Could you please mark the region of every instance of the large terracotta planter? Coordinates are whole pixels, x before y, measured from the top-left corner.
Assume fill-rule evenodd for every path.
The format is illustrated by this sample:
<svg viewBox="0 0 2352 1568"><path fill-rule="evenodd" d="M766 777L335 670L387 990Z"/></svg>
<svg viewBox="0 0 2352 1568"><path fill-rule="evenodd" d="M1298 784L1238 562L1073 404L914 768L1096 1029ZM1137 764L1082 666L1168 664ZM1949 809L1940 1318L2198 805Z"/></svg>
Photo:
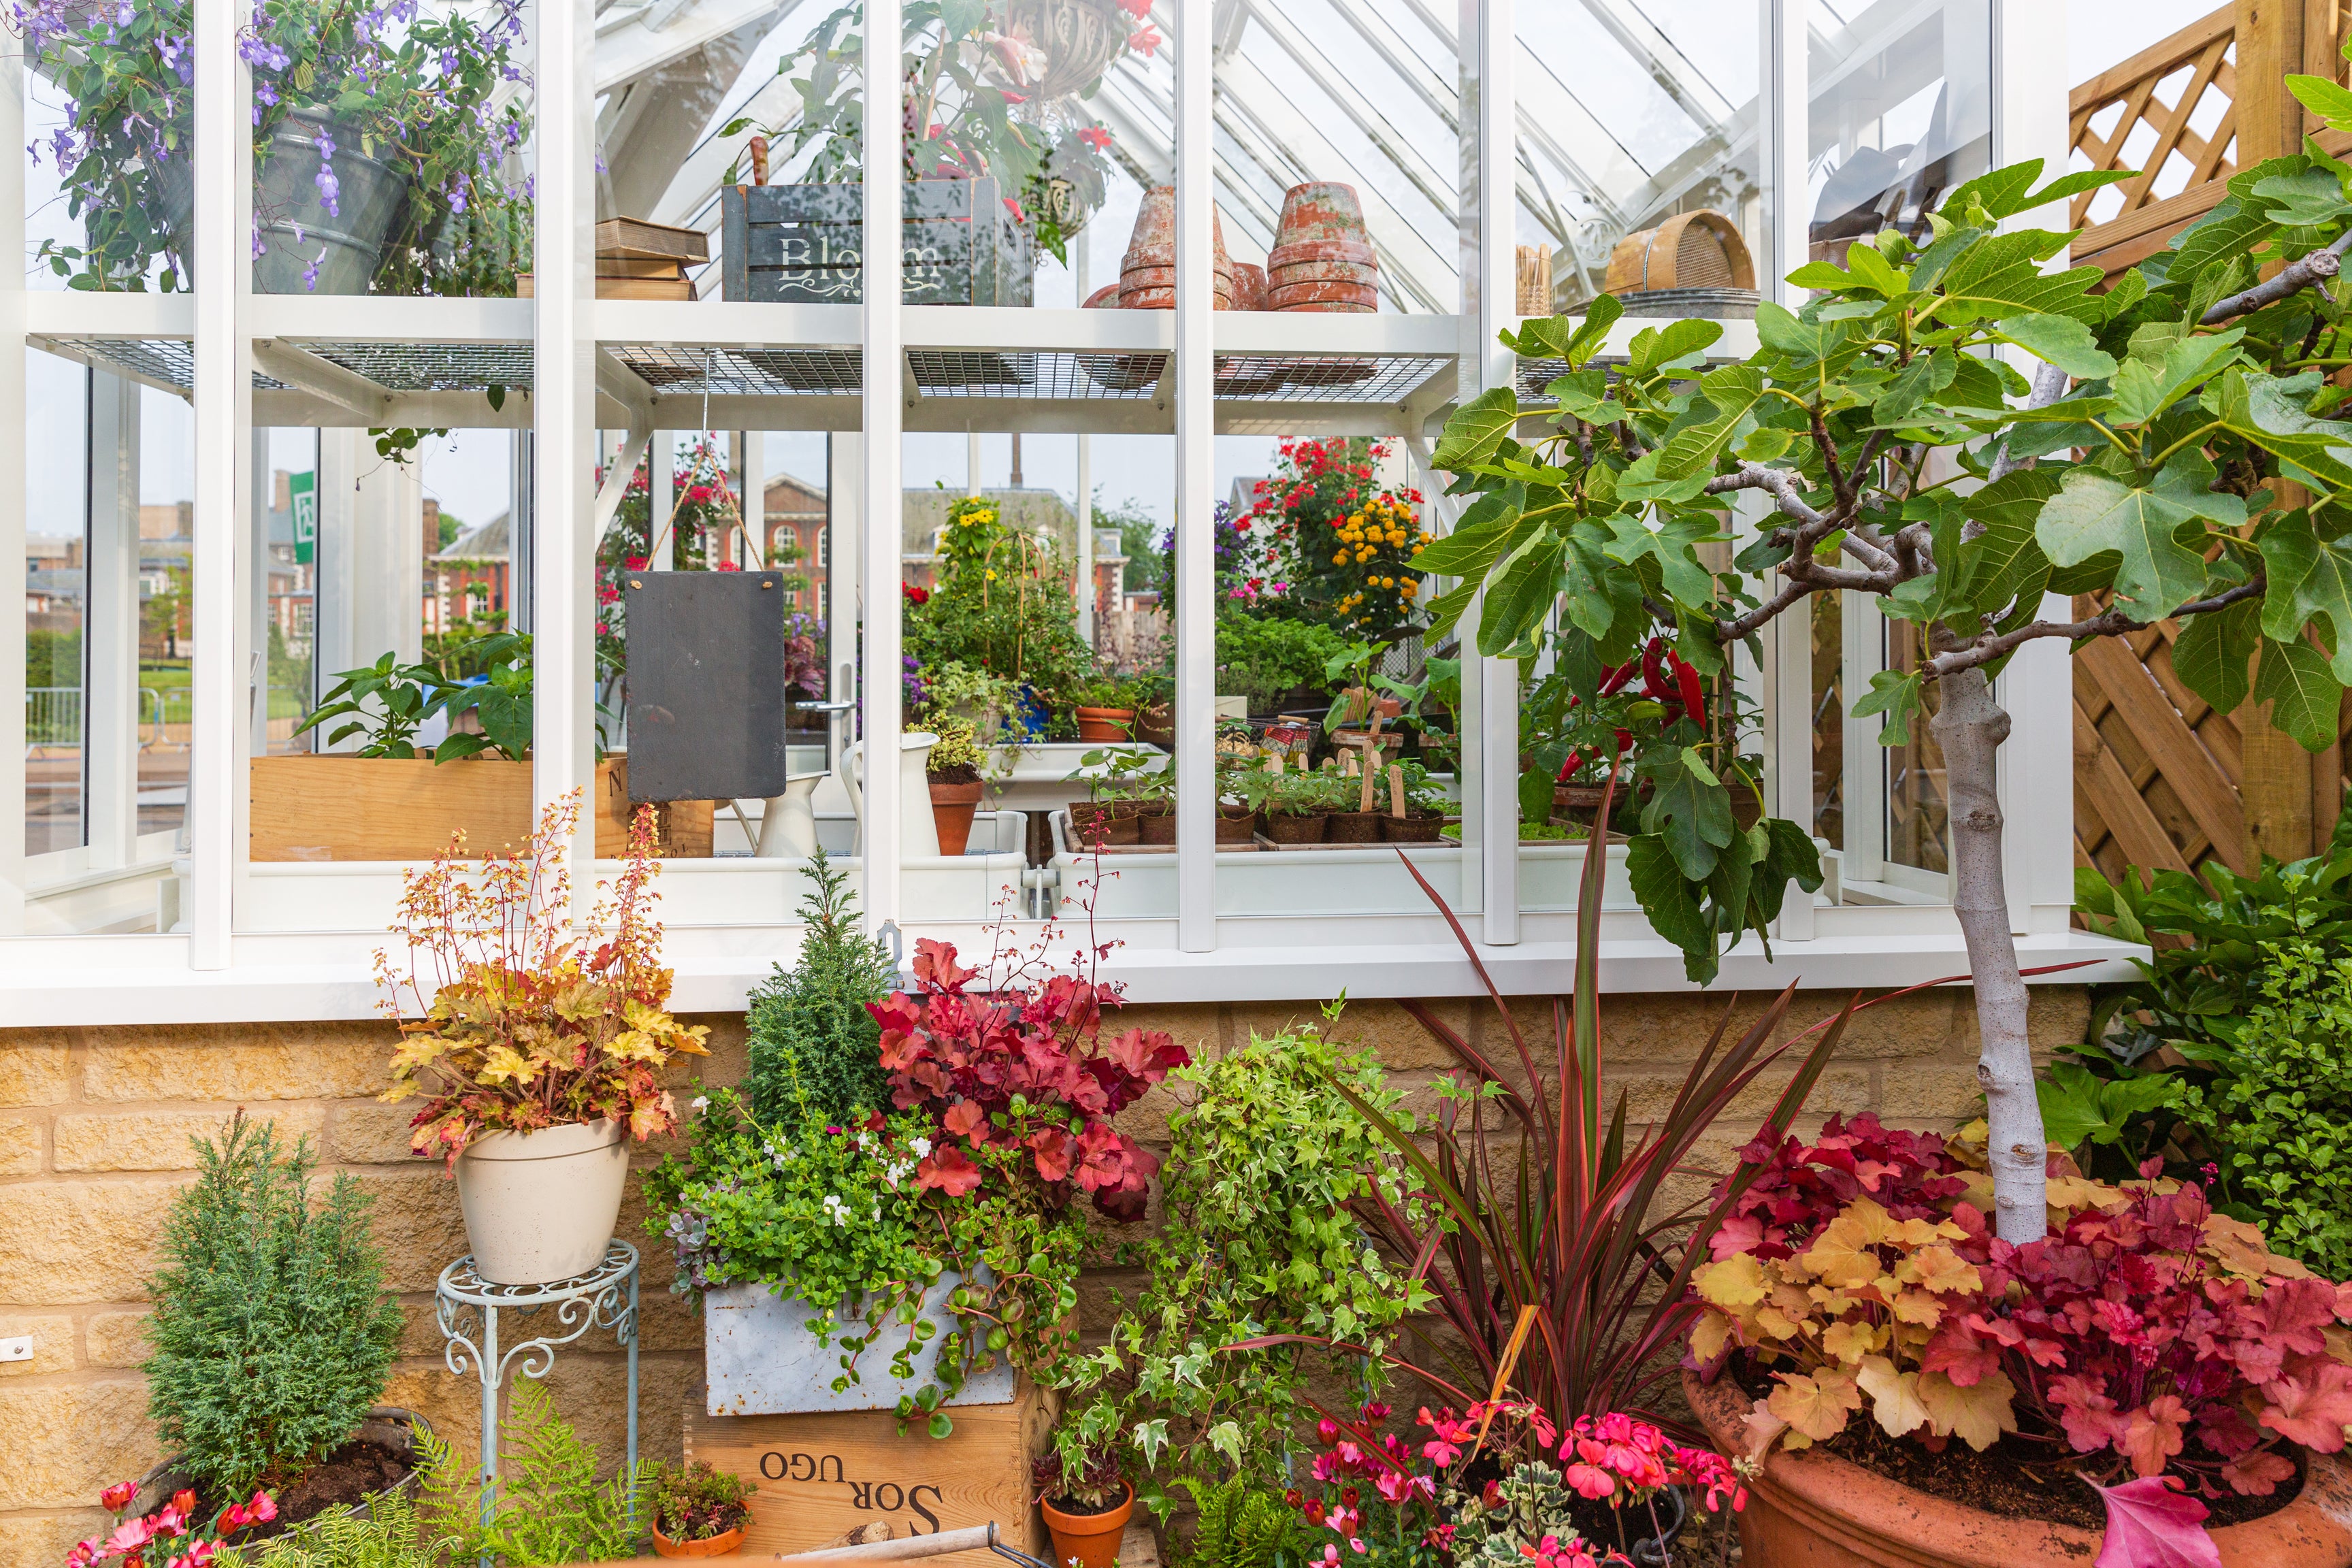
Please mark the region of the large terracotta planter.
<svg viewBox="0 0 2352 1568"><path fill-rule="evenodd" d="M477 1272L488 1282L504 1285L544 1284L585 1273L602 1259L614 1230L628 1169L629 1143L625 1123L611 1118L593 1122L563 1125L529 1133L492 1132L474 1140L457 1161L456 1178Z"/></svg>
<svg viewBox="0 0 2352 1568"><path fill-rule="evenodd" d="M1830 1454L1772 1452L1738 1520L1745 1561L1775 1568L2087 1568L2101 1549L2100 1534L2040 1521L2006 1519L1924 1494ZM2260 1519L2210 1531L2225 1568L2344 1568L2352 1563L2352 1467L2342 1455L2308 1454L2305 1489L2287 1507ZM1745 1445L1743 1422L1753 1400L1727 1376L1709 1386L1685 1373L1685 1394L1719 1451L1737 1455Z"/></svg>
<svg viewBox="0 0 2352 1568"><path fill-rule="evenodd" d="M1065 1514L1048 1502L1041 1502L1041 1510L1054 1542L1057 1568L1066 1568L1075 1563L1080 1568L1115 1568L1124 1528L1133 1510L1134 1496L1131 1485L1125 1485L1125 1500L1107 1511L1092 1514Z"/></svg>
<svg viewBox="0 0 2352 1568"><path fill-rule="evenodd" d="M958 858L965 853L983 785L978 779L963 784L932 781L928 784L940 855Z"/></svg>
<svg viewBox="0 0 2352 1568"><path fill-rule="evenodd" d="M652 1529L653 1542L657 1556L668 1559L706 1558L730 1555L740 1552L745 1532L740 1527L718 1536L690 1541L674 1541L664 1535L656 1522Z"/></svg>

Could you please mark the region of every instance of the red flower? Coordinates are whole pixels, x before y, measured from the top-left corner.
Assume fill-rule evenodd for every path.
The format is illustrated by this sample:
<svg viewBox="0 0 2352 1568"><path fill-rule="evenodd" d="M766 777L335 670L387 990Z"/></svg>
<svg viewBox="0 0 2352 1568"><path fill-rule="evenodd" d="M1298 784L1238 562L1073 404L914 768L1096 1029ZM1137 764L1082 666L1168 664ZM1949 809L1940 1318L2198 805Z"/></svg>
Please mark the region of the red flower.
<svg viewBox="0 0 2352 1568"><path fill-rule="evenodd" d="M134 1483L126 1481L106 1489L101 1495L101 1504L110 1512L120 1513L128 1507L135 1495L136 1489Z"/></svg>
<svg viewBox="0 0 2352 1568"><path fill-rule="evenodd" d="M628 571L644 571L648 567L649 557L639 555L632 555L625 558L625 569Z"/></svg>
<svg viewBox="0 0 2352 1568"><path fill-rule="evenodd" d="M927 604L929 595L926 589L911 584L902 584L902 591L907 603L919 606Z"/></svg>
<svg viewBox="0 0 2352 1568"><path fill-rule="evenodd" d="M1096 152L1106 152L1110 148L1113 139L1111 133L1105 128L1098 126L1089 126L1081 129L1077 133L1081 142ZM1150 0L1139 0L1148 8Z"/></svg>
<svg viewBox="0 0 2352 1568"><path fill-rule="evenodd" d="M1143 54L1147 58L1154 57L1157 48L1164 40L1151 25L1147 24L1138 31L1129 35L1128 41L1129 47Z"/></svg>
<svg viewBox="0 0 2352 1568"><path fill-rule="evenodd" d="M742 569L739 563L731 562L721 562L713 569L721 572L739 572Z"/></svg>

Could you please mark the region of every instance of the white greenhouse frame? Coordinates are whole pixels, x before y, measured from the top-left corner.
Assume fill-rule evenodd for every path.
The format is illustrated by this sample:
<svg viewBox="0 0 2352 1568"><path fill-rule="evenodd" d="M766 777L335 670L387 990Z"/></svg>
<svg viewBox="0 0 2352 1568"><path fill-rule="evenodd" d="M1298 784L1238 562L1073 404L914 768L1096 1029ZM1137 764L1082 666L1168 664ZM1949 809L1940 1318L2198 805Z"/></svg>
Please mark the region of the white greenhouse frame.
<svg viewBox="0 0 2352 1568"><path fill-rule="evenodd" d="M531 777L541 805L593 777L593 541L620 497L591 481L600 432L624 432L620 477L656 431L814 429L859 435L835 444L835 516L856 522L855 574L835 573L835 603L888 606L864 625L868 754L895 755L899 730L900 440L904 429L1172 433L1176 442L1179 840L1172 918L1116 921L1107 973L1140 1002L1468 994L1477 982L1435 914L1220 915L1213 827L1213 433L1394 436L1423 458L1453 405L1518 373L1496 334L1516 324L1513 252L1522 205L1538 201L1521 152L1591 122L1564 87L1514 44L1515 5L1579 0L1460 0L1450 26L1432 0L1403 0L1431 32L1468 41L1456 62L1412 59L1377 18L1340 12L1462 135L1456 244L1384 229L1384 202L1368 203L1394 294L1463 308L1360 317L1212 311L1209 204L1258 231L1272 221L1250 181L1350 176L1230 43L1255 18L1424 187L1433 171L1286 23L1280 0L1160 0L1153 13L1173 47L1150 66L1122 65L1095 107L1114 127L1172 121L1174 168L1137 171L1178 184L1177 307L1171 313L899 306L898 157L869 157L886 174L866 205L866 302L853 306L597 300L592 270L599 97L804 0L689 0L597 18L588 0L541 0L529 20L536 54L537 296L531 300L257 297L249 286L248 75L234 46L246 14L230 0L195 0L195 292L111 295L26 289L21 276L0 279L0 472L26 468L27 345L190 395L195 414L194 729L185 845L175 866L179 930L160 935L17 935L0 942L0 994L11 1026L364 1016L375 1004L368 967L400 877L397 866L269 867L269 888L245 859L256 427L406 426L529 429L531 605L541 700ZM2000 678L2016 730L2003 754L2013 923L2027 968L2085 960L2066 980L2125 977L2124 946L2071 931L2073 744L2066 650L2035 643ZM731 1010L797 942L791 862L670 862L662 882L679 1009ZM1731 950L1719 984L1894 985L1966 970L1951 911L1930 904L1822 908L1792 900L1768 957L1752 939ZM1520 909L1521 847L1486 829L1516 817L1512 772L1488 768L1466 784L1463 888L1484 963L1507 992L1562 989L1573 947L1571 915ZM1805 0L1759 0L1761 87L1754 128L1654 57L1657 80L1724 135L1760 135L1768 213L1807 188L1808 25ZM1992 0L1995 161L2066 156L2062 7ZM970 397L926 390L915 356L1002 353L1166 355L1161 378L1133 395ZM1766 705L1769 786L1779 814L1811 818L1811 663L1801 623L1775 622L1756 681ZM866 786L863 907L874 925L983 943L977 921L933 919L924 875L901 863L896 770L874 769ZM664 390L628 364L746 350L803 352L855 366L856 387L785 395L730 361L740 390ZM1231 401L1213 395L1219 362L1255 354L1376 358L1375 395ZM470 345L529 356L530 386L493 410L480 391L413 390L353 368L420 345ZM1603 920L1602 984L1614 991L1683 989L1681 957L1629 906ZM1515 752L1518 725L1511 666L1466 670L1463 722L1488 756ZM714 189L722 158L706 144L688 154L656 218L685 222ZM0 715L25 711L22 611L0 618ZM25 255L25 171L18 158L0 184L0 253ZM0 74L0 145L23 147L27 79L18 54ZM1629 48L1657 43L1630 0L1582 0ZM1804 260L1799 226L1778 223L1758 272L1778 279ZM0 555L25 548L22 484L0 500ZM0 750L0 797L25 790L23 731ZM868 149L898 146L897 105L867 103ZM0 901L23 896L22 837L0 849ZM148 349L192 347L187 384ZM866 0L872 24L895 34L900 0ZM1754 330L1734 321L1716 353L1745 353ZM250 917L265 902L291 915L258 931ZM1888 11L1933 11L1938 0L1881 0Z"/></svg>

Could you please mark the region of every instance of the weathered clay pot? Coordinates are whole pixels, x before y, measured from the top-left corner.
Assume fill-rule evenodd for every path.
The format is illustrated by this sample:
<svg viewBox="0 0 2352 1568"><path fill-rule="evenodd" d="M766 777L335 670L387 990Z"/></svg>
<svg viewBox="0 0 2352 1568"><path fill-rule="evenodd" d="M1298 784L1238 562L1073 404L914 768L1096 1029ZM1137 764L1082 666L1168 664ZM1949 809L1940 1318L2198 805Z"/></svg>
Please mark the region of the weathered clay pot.
<svg viewBox="0 0 2352 1568"><path fill-rule="evenodd" d="M1122 258L1118 304L1123 309L1173 309L1175 305L1175 191L1173 185L1152 187L1143 198L1128 249ZM1234 269L1223 239L1222 226L1212 207L1212 224L1214 310L1231 309L1234 285Z"/></svg>
<svg viewBox="0 0 2352 1568"><path fill-rule="evenodd" d="M1124 1528L1133 1510L1133 1489L1127 1485L1125 1501L1108 1510L1092 1514L1066 1514L1047 1501L1041 1501L1041 1510L1054 1542L1058 1568L1115 1568Z"/></svg>
<svg viewBox="0 0 2352 1568"><path fill-rule="evenodd" d="M1234 287L1231 308L1235 310L1262 310L1265 309L1265 298L1267 286L1267 275L1265 268L1255 264L1235 263L1234 267Z"/></svg>
<svg viewBox="0 0 2352 1568"><path fill-rule="evenodd" d="M704 1558L731 1555L740 1550L745 1532L740 1527L719 1536L686 1542L674 1541L664 1535L656 1522L652 1531L654 1547L658 1556L670 1559Z"/></svg>
<svg viewBox="0 0 2352 1568"><path fill-rule="evenodd" d="M1368 313L1377 309L1378 263L1365 227L1360 201L1352 186L1338 182L1312 182L1292 187L1286 195L1274 247L1268 252L1265 310Z"/></svg>
<svg viewBox="0 0 2352 1568"><path fill-rule="evenodd" d="M965 852L983 787L980 780L965 783L927 782L940 852L942 856L958 857Z"/></svg>
<svg viewBox="0 0 2352 1568"><path fill-rule="evenodd" d="M1760 1477L1749 1482L1749 1505L1738 1515L1744 1561L1777 1568L2087 1568L2102 1547L2100 1533L2043 1521L2002 1518L1923 1493L1817 1449L1801 1454L1772 1453ZM2284 1509L2260 1519L2210 1531L2225 1568L2344 1568L2352 1563L2352 1464L2342 1455L2306 1454L2307 1474L2302 1492ZM1685 1373L1685 1395L1719 1451L1740 1453L1752 1399L1727 1376L1709 1386Z"/></svg>

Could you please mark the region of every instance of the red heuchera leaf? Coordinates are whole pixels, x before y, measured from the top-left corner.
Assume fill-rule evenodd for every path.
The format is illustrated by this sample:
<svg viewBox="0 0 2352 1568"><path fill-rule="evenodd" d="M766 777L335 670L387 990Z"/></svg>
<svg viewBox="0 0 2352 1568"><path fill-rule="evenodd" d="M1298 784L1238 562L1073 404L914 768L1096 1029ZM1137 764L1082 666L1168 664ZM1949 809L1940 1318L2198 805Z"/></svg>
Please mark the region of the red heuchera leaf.
<svg viewBox="0 0 2352 1568"><path fill-rule="evenodd" d="M1062 1182L1069 1179L1073 1157L1076 1152L1076 1141L1066 1132L1055 1128L1045 1128L1033 1134L1027 1144L1034 1156L1035 1167L1041 1178L1048 1182Z"/></svg>
<svg viewBox="0 0 2352 1568"><path fill-rule="evenodd" d="M2131 1411L2121 1416L2121 1430L2116 1438L2116 1446L2131 1459L2136 1475L2144 1478L2160 1476L2173 1456L2179 1454L2185 1447L2183 1434L2189 1412L2177 1396L2167 1394L2151 1401L2147 1407Z"/></svg>
<svg viewBox="0 0 2352 1568"><path fill-rule="evenodd" d="M2264 1385L2262 1392L2266 1402L2259 1416L2262 1425L2305 1447L2325 1453L2337 1452L2345 1446L2344 1426L2352 1421L2352 1369L2332 1362L2314 1363L2305 1376L2286 1377Z"/></svg>
<svg viewBox="0 0 2352 1568"><path fill-rule="evenodd" d="M950 1133L969 1139L976 1131L983 1132L988 1124L987 1112L974 1100L961 1100L951 1105L941 1119L941 1124Z"/></svg>
<svg viewBox="0 0 2352 1568"><path fill-rule="evenodd" d="M2273 1450L2264 1449L2248 1454L2224 1466L2222 1472L2225 1480L2239 1493L2266 1497L2273 1493L2278 1484L2291 1480L2296 1472L2292 1459Z"/></svg>
<svg viewBox="0 0 2352 1568"><path fill-rule="evenodd" d="M951 1197L964 1195L980 1185L982 1173L960 1148L950 1144L938 1147L920 1163L916 1173L919 1186L940 1190Z"/></svg>
<svg viewBox="0 0 2352 1568"><path fill-rule="evenodd" d="M2106 1513L2105 1538L2093 1568L2221 1568L2221 1555L2203 1522L2210 1513L2204 1504L2174 1489L2163 1479L2150 1477L2107 1488L2085 1481L2100 1493Z"/></svg>

